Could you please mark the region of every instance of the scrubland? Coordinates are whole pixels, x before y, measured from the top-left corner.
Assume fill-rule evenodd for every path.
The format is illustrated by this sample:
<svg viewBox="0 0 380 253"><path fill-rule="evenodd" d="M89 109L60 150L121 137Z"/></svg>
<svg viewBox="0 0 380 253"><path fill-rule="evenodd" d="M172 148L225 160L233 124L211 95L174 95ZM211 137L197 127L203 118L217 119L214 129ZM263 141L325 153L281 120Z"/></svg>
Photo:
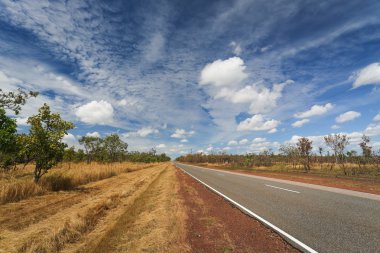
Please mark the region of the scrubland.
<svg viewBox="0 0 380 253"><path fill-rule="evenodd" d="M184 252L189 251L190 247L185 241L186 230L185 225L186 215L178 195L179 184L175 176L175 168L171 163L143 164L122 163L113 165L90 164L72 164L70 169L68 163L52 170L42 178L39 184L32 183L32 167L1 175L0 236L0 252Z"/></svg>

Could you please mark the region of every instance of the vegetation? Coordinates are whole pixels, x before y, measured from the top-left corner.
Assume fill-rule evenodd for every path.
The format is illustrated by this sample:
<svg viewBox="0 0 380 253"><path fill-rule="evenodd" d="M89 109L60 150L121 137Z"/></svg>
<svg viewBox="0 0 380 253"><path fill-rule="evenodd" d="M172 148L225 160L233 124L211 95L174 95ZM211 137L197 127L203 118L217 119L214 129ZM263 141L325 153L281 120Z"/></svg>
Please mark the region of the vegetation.
<svg viewBox="0 0 380 253"><path fill-rule="evenodd" d="M312 171L315 173L332 174L336 175L341 174L345 176L359 176L380 177L380 150L374 151L370 144L370 137L363 135L362 142L358 144L362 151L361 156L354 150L347 151L347 146L350 144L348 136L342 134L327 135L324 139L325 144L332 152L327 149L327 153L322 146L316 148L317 152L312 152L313 148L311 140L305 137L300 138L296 144L286 143L279 148L280 154L275 154L269 150L264 150L258 154L250 153L242 155L236 155L223 153L215 154L190 154L176 158L176 160L181 162L219 164L231 169L238 169L278 171L296 172L301 171L308 173Z"/></svg>
<svg viewBox="0 0 380 253"><path fill-rule="evenodd" d="M154 162L163 162L171 160L166 154L157 154L153 148L151 152L127 152L128 144L121 140L118 134L114 134L108 135L103 138L97 137L84 136L80 138L79 143L85 148L76 150L73 146L68 148L66 144L62 142L64 136L74 127L73 123L63 120L59 113L52 113L49 106L45 104L39 109L38 114L28 118L27 123L30 124L29 134L21 133L17 133L17 127L16 120L6 115L6 110L11 110L17 115L28 98L37 96L38 92L26 92L20 89L15 92L3 92L0 88L0 166L4 171L8 171L12 169L21 168L16 164L23 164L22 168L25 169L29 163L34 163L34 182L38 183L43 175L63 161L67 162L70 169L73 162L77 163L86 161L89 164L93 162L102 163L111 163L128 161L149 163ZM40 192L40 188L36 186L31 192ZM58 178L59 180L64 181L64 178Z"/></svg>

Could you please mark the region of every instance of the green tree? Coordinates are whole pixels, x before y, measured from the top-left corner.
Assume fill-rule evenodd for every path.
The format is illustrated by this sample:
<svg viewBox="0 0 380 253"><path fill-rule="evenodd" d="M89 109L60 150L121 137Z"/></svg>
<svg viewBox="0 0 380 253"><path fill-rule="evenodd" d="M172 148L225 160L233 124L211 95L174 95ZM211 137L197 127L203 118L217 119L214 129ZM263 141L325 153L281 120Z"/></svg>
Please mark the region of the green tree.
<svg viewBox="0 0 380 253"><path fill-rule="evenodd" d="M127 151L128 144L124 142L120 139L119 135L115 134L112 134L104 138L103 145L105 150L107 154L107 160L112 162L121 161L122 156L123 156Z"/></svg>
<svg viewBox="0 0 380 253"><path fill-rule="evenodd" d="M73 123L63 120L59 113L51 113L50 108L46 103L39 109L39 113L35 116L29 117L27 123L31 125L29 136L29 147L32 158L36 162L34 173L34 181L37 183L43 174L47 173L49 169L50 169L63 159L64 150L67 145L61 142L66 132L74 127Z"/></svg>
<svg viewBox="0 0 380 253"><path fill-rule="evenodd" d="M38 94L38 92L31 92L33 91L28 92L28 93L21 89L18 89L15 93L14 91L8 92L4 92L1 88L0 91L0 108L13 110L17 116L21 110L21 106L25 104L27 99L31 97L36 97Z"/></svg>
<svg viewBox="0 0 380 253"><path fill-rule="evenodd" d="M12 119L5 114L5 110L0 108L0 167L4 169L9 169L13 165L15 165L17 153L17 129L16 120Z"/></svg>
<svg viewBox="0 0 380 253"><path fill-rule="evenodd" d="M345 175L347 174L347 173L344 162L345 156L344 152L345 148L349 145L349 137L346 136L348 135L342 134L332 134L334 135L329 135L324 137L325 144L333 150L335 158L335 162L340 164L342 168Z"/></svg>
<svg viewBox="0 0 380 253"><path fill-rule="evenodd" d="M71 168L71 164L74 159L75 159L75 154L76 156L75 148L73 147L71 147L66 149L65 148L63 160L69 163L69 169Z"/></svg>
<svg viewBox="0 0 380 253"><path fill-rule="evenodd" d="M85 151L87 160L87 163L91 163L94 159L95 158L100 159L100 155L101 151L100 152L101 147L102 139L98 137L88 136L83 136L79 139L79 143L84 146Z"/></svg>

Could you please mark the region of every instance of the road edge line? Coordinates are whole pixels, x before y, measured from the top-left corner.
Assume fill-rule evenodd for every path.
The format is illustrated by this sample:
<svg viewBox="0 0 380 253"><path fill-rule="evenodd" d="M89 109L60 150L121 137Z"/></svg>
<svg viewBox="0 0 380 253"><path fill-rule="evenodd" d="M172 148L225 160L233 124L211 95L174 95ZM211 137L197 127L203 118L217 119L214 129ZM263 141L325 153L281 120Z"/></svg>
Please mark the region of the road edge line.
<svg viewBox="0 0 380 253"><path fill-rule="evenodd" d="M308 246L289 234L284 231L263 218L242 205L210 186L181 168L176 166L178 168L205 186L225 199L230 202L249 215L254 218L258 220L278 233L287 241L294 246L299 246L296 248L301 248L306 251L312 253L318 253L317 251Z"/></svg>

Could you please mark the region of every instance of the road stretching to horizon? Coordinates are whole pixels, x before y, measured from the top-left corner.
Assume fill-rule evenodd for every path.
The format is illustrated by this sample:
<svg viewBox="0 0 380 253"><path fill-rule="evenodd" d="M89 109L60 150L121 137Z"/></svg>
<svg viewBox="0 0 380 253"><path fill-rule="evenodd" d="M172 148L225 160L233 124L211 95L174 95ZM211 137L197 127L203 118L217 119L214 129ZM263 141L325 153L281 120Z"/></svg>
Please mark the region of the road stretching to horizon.
<svg viewBox="0 0 380 253"><path fill-rule="evenodd" d="M308 246L318 252L380 252L380 195L361 193L327 187L304 184L290 181L266 178L199 167L185 164L175 163L176 166L263 218Z"/></svg>

